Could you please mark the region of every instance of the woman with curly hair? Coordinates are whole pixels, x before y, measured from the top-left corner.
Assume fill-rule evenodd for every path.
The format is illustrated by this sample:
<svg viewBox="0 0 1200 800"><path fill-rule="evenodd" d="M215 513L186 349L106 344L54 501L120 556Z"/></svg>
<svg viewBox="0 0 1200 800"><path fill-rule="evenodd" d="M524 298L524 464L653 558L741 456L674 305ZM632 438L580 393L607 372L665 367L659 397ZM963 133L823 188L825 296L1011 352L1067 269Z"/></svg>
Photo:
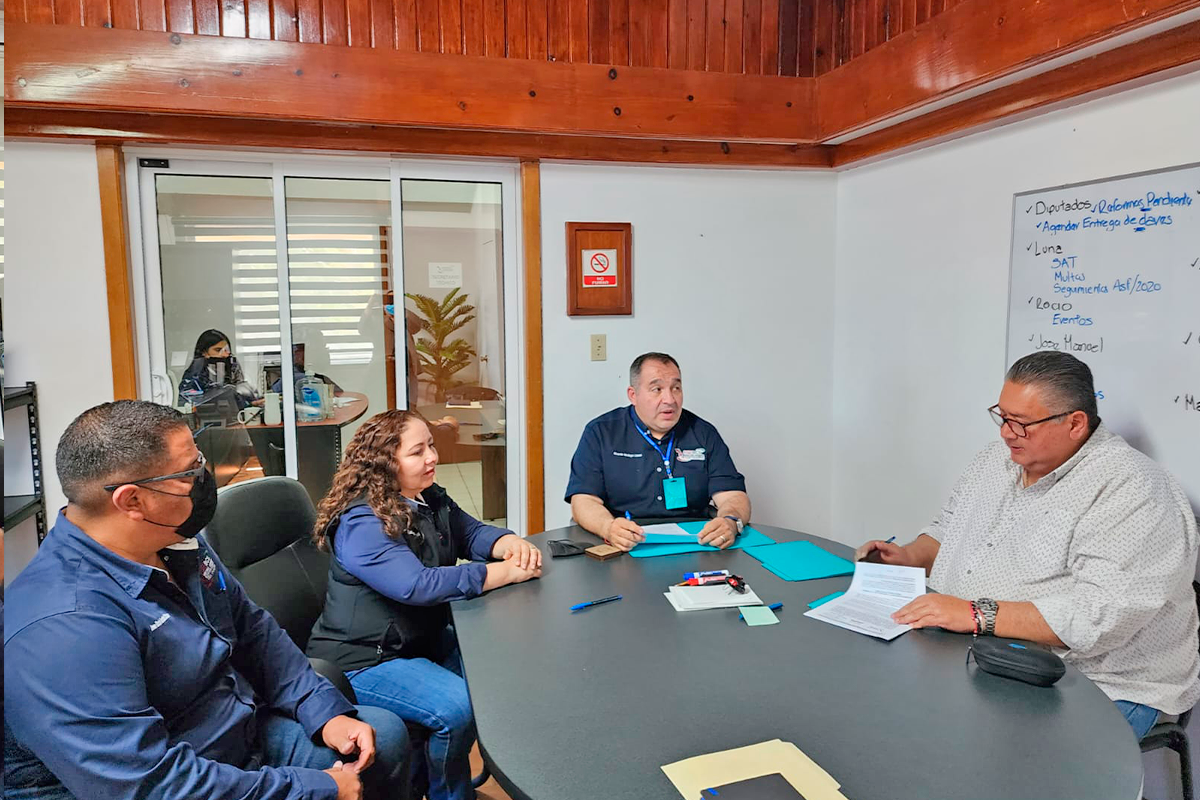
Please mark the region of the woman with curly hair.
<svg viewBox="0 0 1200 800"><path fill-rule="evenodd" d="M470 782L469 752L474 740L473 717L449 612L448 601L475 597L488 590L540 576L543 557L537 549L511 531L484 524L464 512L434 480L438 457L428 425L416 411L388 410L370 419L354 434L328 494L319 505L313 541L332 555L325 607L308 643L308 655L332 661L345 671L361 703L382 707L430 731L423 764L415 764L418 788L428 779L428 800L467 800L475 796ZM472 563L455 565L460 558Z"/></svg>

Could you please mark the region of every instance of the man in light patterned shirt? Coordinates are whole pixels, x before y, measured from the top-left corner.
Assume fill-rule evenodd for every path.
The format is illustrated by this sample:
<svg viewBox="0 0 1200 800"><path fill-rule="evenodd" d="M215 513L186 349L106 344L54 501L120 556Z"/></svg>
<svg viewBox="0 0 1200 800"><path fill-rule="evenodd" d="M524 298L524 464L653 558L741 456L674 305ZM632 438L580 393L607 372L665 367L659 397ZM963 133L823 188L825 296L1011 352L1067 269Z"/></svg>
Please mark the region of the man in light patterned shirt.
<svg viewBox="0 0 1200 800"><path fill-rule="evenodd" d="M985 448L965 471L937 519L907 546L872 540L858 549L860 559L874 551L883 563L925 567L931 587L941 593L921 596L893 615L898 623L970 633L982 624L983 633L1038 642L1053 647L1112 698L1141 739L1162 713L1179 714L1200 700L1197 601L1191 585L1197 560L1198 535L1194 512L1178 483L1161 467L1106 428L1098 418L1091 371L1081 360L1061 352L1038 352L1018 360L1009 370L997 405L988 410L1000 427L1001 440Z"/></svg>

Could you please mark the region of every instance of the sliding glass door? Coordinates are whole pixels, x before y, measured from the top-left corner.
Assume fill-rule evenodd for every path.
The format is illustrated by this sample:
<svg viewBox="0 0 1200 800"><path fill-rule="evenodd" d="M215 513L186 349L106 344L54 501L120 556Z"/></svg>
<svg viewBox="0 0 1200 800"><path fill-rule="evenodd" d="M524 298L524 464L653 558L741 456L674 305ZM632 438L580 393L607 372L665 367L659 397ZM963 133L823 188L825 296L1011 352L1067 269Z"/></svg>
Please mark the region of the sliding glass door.
<svg viewBox="0 0 1200 800"><path fill-rule="evenodd" d="M130 194L140 211L132 232L139 263L135 282L142 396L183 410L222 486L266 475L287 475L302 481L315 503L327 492L345 447L361 423L384 409L416 407L429 419L441 455L437 479L464 509L480 518L515 526L523 468L519 453L506 446L513 408L520 339L504 335L518 318L514 168L331 158L304 162L247 160L220 162L130 154Z"/></svg>

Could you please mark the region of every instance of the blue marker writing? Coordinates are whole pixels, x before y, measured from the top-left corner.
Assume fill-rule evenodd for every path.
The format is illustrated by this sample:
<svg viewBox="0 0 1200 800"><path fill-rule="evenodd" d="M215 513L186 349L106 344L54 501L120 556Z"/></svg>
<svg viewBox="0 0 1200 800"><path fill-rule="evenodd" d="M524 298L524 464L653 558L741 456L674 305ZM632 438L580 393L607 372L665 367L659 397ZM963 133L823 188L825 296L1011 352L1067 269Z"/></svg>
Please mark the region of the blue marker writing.
<svg viewBox="0 0 1200 800"><path fill-rule="evenodd" d="M570 607L571 612L594 606L620 600L622 599L623 595L616 595L600 599L588 601L576 604Z"/></svg>

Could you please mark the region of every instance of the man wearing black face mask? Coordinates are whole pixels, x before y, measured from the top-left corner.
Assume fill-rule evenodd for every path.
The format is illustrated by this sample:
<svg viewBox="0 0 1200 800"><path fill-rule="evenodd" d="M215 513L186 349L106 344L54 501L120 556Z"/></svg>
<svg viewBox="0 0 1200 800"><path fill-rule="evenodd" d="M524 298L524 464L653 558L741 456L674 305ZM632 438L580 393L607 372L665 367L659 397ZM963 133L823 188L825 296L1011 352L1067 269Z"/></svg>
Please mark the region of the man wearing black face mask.
<svg viewBox="0 0 1200 800"><path fill-rule="evenodd" d="M32 562L9 586L5 638L5 798L176 798L292 800L358 800L404 796L408 742L404 723L390 711L349 704L330 683L313 672L304 656L268 614L253 604L199 535L216 509L216 486L181 416L171 408L139 401L117 401L86 411L67 428L57 450L57 470L69 502Z"/></svg>

